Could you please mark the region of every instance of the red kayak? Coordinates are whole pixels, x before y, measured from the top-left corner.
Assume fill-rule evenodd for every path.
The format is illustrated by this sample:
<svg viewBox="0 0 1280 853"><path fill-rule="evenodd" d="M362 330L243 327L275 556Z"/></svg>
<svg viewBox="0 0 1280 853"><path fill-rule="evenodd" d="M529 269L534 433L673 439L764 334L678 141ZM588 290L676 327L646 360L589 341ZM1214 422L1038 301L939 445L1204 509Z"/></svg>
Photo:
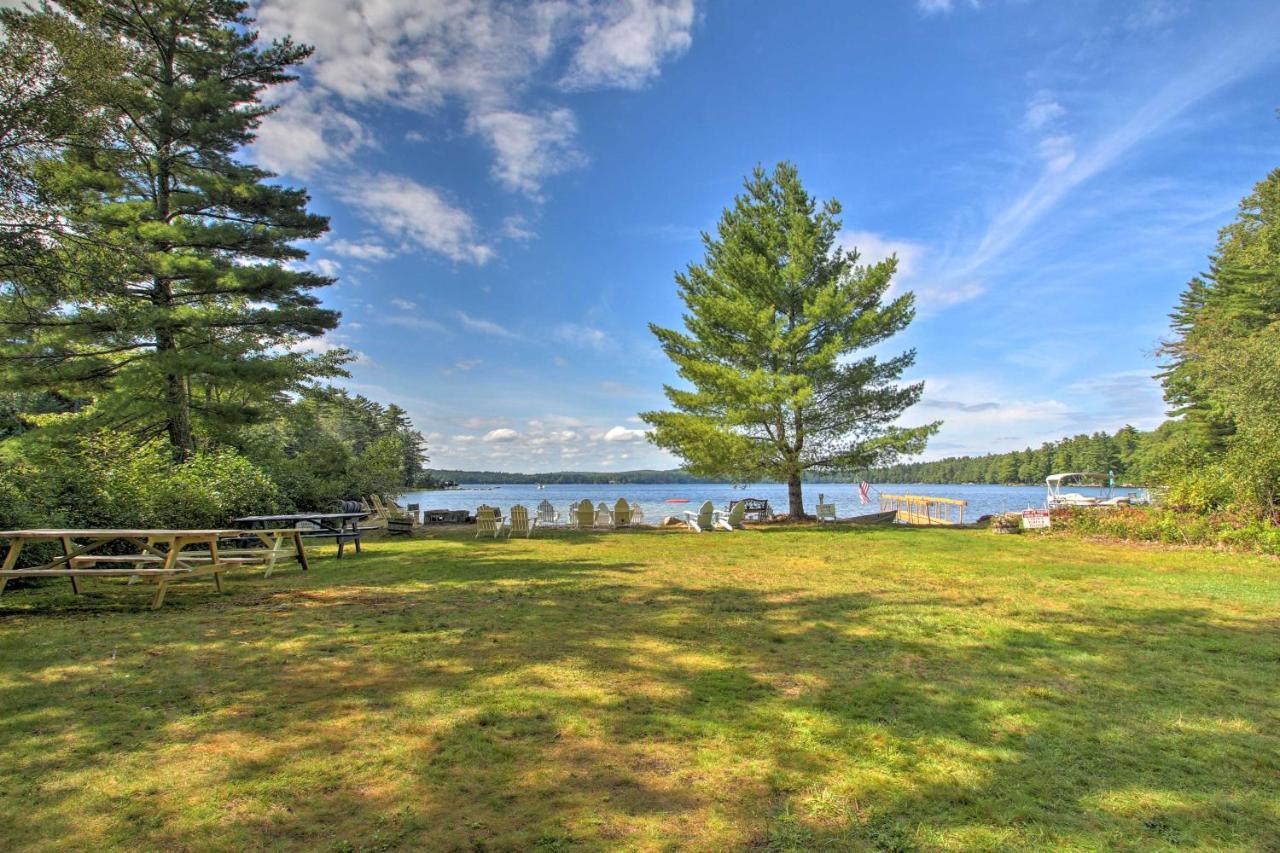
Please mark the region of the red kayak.
<svg viewBox="0 0 1280 853"><path fill-rule="evenodd" d="M691 499L673 498L665 499L665 503L672 504L676 504L689 503Z"/></svg>

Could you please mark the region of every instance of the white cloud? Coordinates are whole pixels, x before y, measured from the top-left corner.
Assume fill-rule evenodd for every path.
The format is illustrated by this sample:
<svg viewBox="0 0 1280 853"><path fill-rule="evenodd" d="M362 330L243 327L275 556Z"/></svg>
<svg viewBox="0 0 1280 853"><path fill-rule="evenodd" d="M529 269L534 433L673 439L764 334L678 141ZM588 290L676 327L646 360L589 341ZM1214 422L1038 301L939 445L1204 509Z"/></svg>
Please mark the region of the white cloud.
<svg viewBox="0 0 1280 853"><path fill-rule="evenodd" d="M1039 92L1028 105L1025 118L1026 125L1034 130L1039 130L1065 116L1066 112L1065 108L1047 92Z"/></svg>
<svg viewBox="0 0 1280 853"><path fill-rule="evenodd" d="M945 271L934 273L925 269L929 251L924 244L908 240L890 237L864 230L845 230L838 237L839 245L846 249L858 249L860 265L872 265L894 255L898 261L897 271L886 297L892 298L905 290L910 290L916 295L916 303L922 311L934 311L976 298L985 291L985 286L977 280L954 280Z"/></svg>
<svg viewBox="0 0 1280 853"><path fill-rule="evenodd" d="M919 271L920 263L926 251L925 245L907 240L891 238L873 232L862 230L844 230L838 237L838 242L841 247L847 249L856 249L859 254L859 265L873 265L895 255L898 261L897 276L901 279L907 279Z"/></svg>
<svg viewBox="0 0 1280 853"><path fill-rule="evenodd" d="M338 255L356 260L375 261L387 260L395 256L390 249L377 242L354 242L343 239L337 239L329 246L329 250Z"/></svg>
<svg viewBox="0 0 1280 853"><path fill-rule="evenodd" d="M389 301L393 306L404 311L413 311L417 307L415 302L396 297L394 297Z"/></svg>
<svg viewBox="0 0 1280 853"><path fill-rule="evenodd" d="M358 149L375 144L373 137L359 122L316 94L302 90L288 92L276 112L264 121L258 131L253 150L256 160L271 171L309 178L318 168L347 161Z"/></svg>
<svg viewBox="0 0 1280 853"><path fill-rule="evenodd" d="M613 342L605 332L597 328L571 323L564 323L556 327L553 334L557 340L577 346L601 351L612 348Z"/></svg>
<svg viewBox="0 0 1280 853"><path fill-rule="evenodd" d="M534 83L555 74L567 88L637 87L654 78L662 62L688 49L695 15L693 0L608 0L601 2L514 3L480 0L261 0L257 9L258 25L266 39L286 35L317 48L302 86L292 92L284 109L263 124L264 147L278 167L302 174L345 157L370 140L354 120L334 107L334 101L360 105L390 105L423 114L436 114L446 103L460 104L465 129L479 136L495 154L494 177L508 189L536 195L544 178L581 165L586 159L575 147L576 119L565 106L531 108L521 102ZM414 129L405 134L412 141L426 138L424 130Z"/></svg>
<svg viewBox="0 0 1280 853"><path fill-rule="evenodd" d="M917 7L926 15L951 13L959 4L972 9L980 8L980 0L964 0L958 3L954 0L917 0Z"/></svg>
<svg viewBox="0 0 1280 853"><path fill-rule="evenodd" d="M1049 172L1060 172L1065 170L1074 162L1076 154L1073 140L1069 135L1062 134L1043 138L1038 145L1038 153L1044 161Z"/></svg>
<svg viewBox="0 0 1280 853"><path fill-rule="evenodd" d="M487 443L509 442L517 440L520 436L517 431L509 428L499 428L490 431L484 435L482 440Z"/></svg>
<svg viewBox="0 0 1280 853"><path fill-rule="evenodd" d="M485 319L472 317L464 312L458 311L457 315L462 326L472 331L504 338L515 339L520 336L497 323Z"/></svg>
<svg viewBox="0 0 1280 853"><path fill-rule="evenodd" d="M309 261L310 266L314 268L316 272L324 276L332 278L336 278L340 270L340 264L332 259L324 258L317 258Z"/></svg>
<svg viewBox="0 0 1280 853"><path fill-rule="evenodd" d="M521 242L530 240L537 236L527 218L522 215L511 215L504 219L502 225L502 234L509 239Z"/></svg>
<svg viewBox="0 0 1280 853"><path fill-rule="evenodd" d="M582 42L575 55L569 72L563 82L570 89L603 86L640 87L655 76L663 60L683 54L692 43L691 31L695 16L694 3L690 0L619 0L603 5L604 18L587 24Z"/></svg>
<svg viewBox="0 0 1280 853"><path fill-rule="evenodd" d="M573 142L577 130L576 121L571 111L566 108L559 108L540 114L524 113L512 110L495 110L474 115L469 119L468 127L483 138L494 152L496 158L492 171L495 178L507 189L522 192L536 198L545 178L561 173L585 163L585 156L575 148Z"/></svg>
<svg viewBox="0 0 1280 853"><path fill-rule="evenodd" d="M603 440L609 442L632 442L643 441L647 439L647 432L644 430L627 428L619 425L611 428L603 434Z"/></svg>
<svg viewBox="0 0 1280 853"><path fill-rule="evenodd" d="M303 338L289 345L288 349L293 352L315 355L321 355L341 349L347 349L353 358L352 364L368 367L374 365L374 361L361 351L353 349L345 345L345 338L340 332L329 332L321 335Z"/></svg>
<svg viewBox="0 0 1280 853"><path fill-rule="evenodd" d="M404 313L391 313L380 318L383 323L416 330L422 330L443 333L448 331L441 323L435 320L415 315Z"/></svg>
<svg viewBox="0 0 1280 853"><path fill-rule="evenodd" d="M390 236L429 251L437 252L453 260L482 264L492 258L493 250L478 239L474 222L468 213L451 205L435 190L409 178L385 173L379 173L353 179L342 189L343 197L361 212L363 216Z"/></svg>

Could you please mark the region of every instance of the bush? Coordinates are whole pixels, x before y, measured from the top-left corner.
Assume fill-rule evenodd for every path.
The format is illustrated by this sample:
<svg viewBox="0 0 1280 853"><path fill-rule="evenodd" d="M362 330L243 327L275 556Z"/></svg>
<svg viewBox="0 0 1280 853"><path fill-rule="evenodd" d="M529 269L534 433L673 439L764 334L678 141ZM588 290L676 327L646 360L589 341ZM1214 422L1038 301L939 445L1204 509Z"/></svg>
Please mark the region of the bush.
<svg viewBox="0 0 1280 853"><path fill-rule="evenodd" d="M232 450L199 453L184 463L174 464L163 442L153 442L140 446L118 435L104 432L29 443L26 462L0 480L0 511L22 526L131 527L174 527L193 528L225 526L234 516L278 510L283 502L279 490L263 470Z"/></svg>
<svg viewBox="0 0 1280 853"><path fill-rule="evenodd" d="M1225 511L1206 513L1180 511L1169 508L1147 507L1119 507L1111 509L1062 509L1053 511L1053 522L1056 529L1080 535L1105 536L1111 538L1172 544L1228 548L1280 555L1280 526L1239 511Z"/></svg>

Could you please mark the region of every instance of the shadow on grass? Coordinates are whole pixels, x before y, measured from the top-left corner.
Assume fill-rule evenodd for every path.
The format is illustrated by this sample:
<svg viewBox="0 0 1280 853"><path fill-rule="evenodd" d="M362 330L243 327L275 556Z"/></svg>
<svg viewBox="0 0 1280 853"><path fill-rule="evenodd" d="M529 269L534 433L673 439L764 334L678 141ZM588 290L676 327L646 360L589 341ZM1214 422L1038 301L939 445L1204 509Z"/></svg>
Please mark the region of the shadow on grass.
<svg viewBox="0 0 1280 853"><path fill-rule="evenodd" d="M222 599L186 594L158 613L110 613L137 590L107 589L87 613L54 609L76 599L40 590L49 601L9 613L0 684L0 753L11 758L1 776L0 836L188 848L214 828L227 846L529 847L640 845L648 838L695 846L832 847L1149 845L1240 840L1262 848L1280 843L1266 791L1274 784L1276 627L1199 608L1091 603L1070 610L900 586L825 593L798 581L753 587L714 577L699 584L627 559L551 559L489 543L442 539L430 545L391 544L356 559L318 561L316 572L239 586ZM573 532L552 545L584 544L596 534Z"/></svg>

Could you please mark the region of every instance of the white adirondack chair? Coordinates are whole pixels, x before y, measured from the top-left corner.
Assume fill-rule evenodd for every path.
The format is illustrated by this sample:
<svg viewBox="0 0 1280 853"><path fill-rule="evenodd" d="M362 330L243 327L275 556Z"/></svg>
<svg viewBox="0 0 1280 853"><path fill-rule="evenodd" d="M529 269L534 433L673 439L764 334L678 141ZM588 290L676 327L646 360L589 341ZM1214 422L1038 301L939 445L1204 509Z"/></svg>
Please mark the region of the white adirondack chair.
<svg viewBox="0 0 1280 853"><path fill-rule="evenodd" d="M739 501L732 505L727 513L716 512L715 525L716 526L731 532L737 529L742 529L744 526L746 506L744 501Z"/></svg>
<svg viewBox="0 0 1280 853"><path fill-rule="evenodd" d="M704 502L696 513L692 511L685 511L686 523L693 530L700 533L713 527L716 512L713 503L709 500Z"/></svg>
<svg viewBox="0 0 1280 853"><path fill-rule="evenodd" d="M601 501L596 508L596 515L594 521L594 526L603 528L611 526L612 522L611 512L608 506L605 502Z"/></svg>
<svg viewBox="0 0 1280 853"><path fill-rule="evenodd" d="M560 514L554 507L549 500L543 499L537 507L536 516L537 523L544 526L549 525L558 524L560 519Z"/></svg>

